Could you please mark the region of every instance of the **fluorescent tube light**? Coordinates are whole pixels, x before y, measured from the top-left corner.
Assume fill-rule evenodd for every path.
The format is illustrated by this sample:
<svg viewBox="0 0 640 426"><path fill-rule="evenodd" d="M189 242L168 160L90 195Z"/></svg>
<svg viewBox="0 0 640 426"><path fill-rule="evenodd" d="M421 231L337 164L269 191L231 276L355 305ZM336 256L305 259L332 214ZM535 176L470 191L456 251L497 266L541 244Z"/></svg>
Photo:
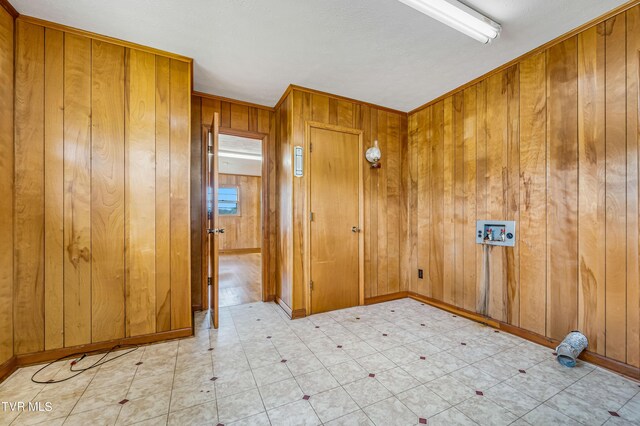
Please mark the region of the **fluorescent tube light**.
<svg viewBox="0 0 640 426"><path fill-rule="evenodd" d="M502 26L463 4L453 0L398 0L401 2L477 40L485 44L499 36Z"/></svg>
<svg viewBox="0 0 640 426"><path fill-rule="evenodd" d="M243 159L261 161L262 157L258 155L245 154L233 152L223 151L219 151L218 153L219 157L220 157Z"/></svg>

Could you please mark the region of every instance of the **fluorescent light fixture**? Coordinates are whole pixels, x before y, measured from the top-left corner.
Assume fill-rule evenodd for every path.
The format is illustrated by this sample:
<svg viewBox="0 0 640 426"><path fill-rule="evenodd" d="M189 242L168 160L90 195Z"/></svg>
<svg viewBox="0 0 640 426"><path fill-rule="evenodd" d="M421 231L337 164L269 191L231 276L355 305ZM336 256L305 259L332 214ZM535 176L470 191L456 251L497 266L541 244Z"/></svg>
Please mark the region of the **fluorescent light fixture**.
<svg viewBox="0 0 640 426"><path fill-rule="evenodd" d="M498 37L501 31L501 26L483 15L465 5L454 0L398 0L401 2L477 40L485 44Z"/></svg>
<svg viewBox="0 0 640 426"><path fill-rule="evenodd" d="M261 161L262 159L263 158L259 155L244 154L240 153L224 151L219 151L218 153L219 157L220 157L243 159Z"/></svg>

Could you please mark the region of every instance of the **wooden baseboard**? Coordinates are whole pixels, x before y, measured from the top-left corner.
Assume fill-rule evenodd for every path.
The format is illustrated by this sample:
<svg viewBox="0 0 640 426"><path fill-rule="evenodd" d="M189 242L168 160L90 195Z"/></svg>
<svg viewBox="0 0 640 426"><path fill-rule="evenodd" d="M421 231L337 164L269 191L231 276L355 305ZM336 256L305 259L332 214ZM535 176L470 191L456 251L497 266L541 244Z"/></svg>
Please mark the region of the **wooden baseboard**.
<svg viewBox="0 0 640 426"><path fill-rule="evenodd" d="M398 292L385 295L378 296L367 298L365 298L364 303L366 305L376 304L408 297L408 291L401 291L403 292Z"/></svg>
<svg viewBox="0 0 640 426"><path fill-rule="evenodd" d="M267 295L263 301L264 302L274 302L276 300L276 296L274 295Z"/></svg>
<svg viewBox="0 0 640 426"><path fill-rule="evenodd" d="M292 312L292 316L291 317L293 320L302 318L306 317L306 309L302 308L304 309L297 309Z"/></svg>
<svg viewBox="0 0 640 426"><path fill-rule="evenodd" d="M198 304L196 305L192 305L192 314L193 312L202 311L202 304Z"/></svg>
<svg viewBox="0 0 640 426"><path fill-rule="evenodd" d="M410 298L455 314L487 325L549 348L554 349L561 341L544 336L538 334L507 323L489 318L478 314L413 292L408 292ZM640 381L640 368L588 351L583 351L578 359L597 365L601 367Z"/></svg>
<svg viewBox="0 0 640 426"><path fill-rule="evenodd" d="M221 254L244 254L257 253L261 253L261 248L244 248L240 249L222 249L218 252Z"/></svg>
<svg viewBox="0 0 640 426"><path fill-rule="evenodd" d="M81 345L26 354L21 354L16 356L17 364L19 367L48 362L77 353L94 352L106 351L117 345L142 345L192 336L193 332L193 328L184 328L180 329L157 333L112 340L108 341Z"/></svg>
<svg viewBox="0 0 640 426"><path fill-rule="evenodd" d="M18 367L17 360L15 356L12 356L11 358L6 361L2 364L0 364L0 383L10 376Z"/></svg>

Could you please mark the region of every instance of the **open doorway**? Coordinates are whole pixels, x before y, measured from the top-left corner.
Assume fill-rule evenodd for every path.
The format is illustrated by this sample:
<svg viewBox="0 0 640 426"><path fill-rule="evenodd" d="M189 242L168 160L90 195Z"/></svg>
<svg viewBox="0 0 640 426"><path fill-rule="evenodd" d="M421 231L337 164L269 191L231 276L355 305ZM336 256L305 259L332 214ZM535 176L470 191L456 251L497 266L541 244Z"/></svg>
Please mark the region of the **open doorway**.
<svg viewBox="0 0 640 426"><path fill-rule="evenodd" d="M203 166L202 206L203 216L203 256L206 260L203 264L203 280L202 285L203 309L210 311L214 329L218 327L219 310L237 305L268 300L269 247L268 190L269 163L268 152L269 134L221 127L219 114L215 112L211 126L203 126L204 145L203 154L207 159Z"/></svg>
<svg viewBox="0 0 640 426"><path fill-rule="evenodd" d="M253 138L220 133L218 144L218 177L217 200L219 228L223 230L219 237L218 286L220 308L262 301L262 261L261 257L262 233L262 140Z"/></svg>

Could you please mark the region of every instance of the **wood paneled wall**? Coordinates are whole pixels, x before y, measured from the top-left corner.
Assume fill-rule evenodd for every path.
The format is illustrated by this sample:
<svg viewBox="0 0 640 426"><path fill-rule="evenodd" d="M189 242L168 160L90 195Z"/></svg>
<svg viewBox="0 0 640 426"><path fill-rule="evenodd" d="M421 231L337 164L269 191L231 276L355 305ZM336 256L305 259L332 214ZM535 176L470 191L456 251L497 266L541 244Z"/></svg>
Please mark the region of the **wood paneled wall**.
<svg viewBox="0 0 640 426"><path fill-rule="evenodd" d="M260 176L233 175L231 174L219 174L219 182L221 186L234 186L238 188L239 198L239 215L235 215L219 216L220 227L224 228L225 232L220 237L220 249L225 251L232 250L252 249L259 250L262 244L261 205L262 180Z"/></svg>
<svg viewBox="0 0 640 426"><path fill-rule="evenodd" d="M475 219L518 220L516 247L490 249L489 316L552 339L562 339L568 331L579 329L588 336L590 351L636 367L640 366L640 294L638 244L638 115L640 47L640 5L524 59L511 66L409 115L410 193L408 197L414 251L408 264L411 274L411 291L475 312L483 286L483 249L475 244ZM416 269L425 269L425 279L417 279Z"/></svg>
<svg viewBox="0 0 640 426"><path fill-rule="evenodd" d="M365 298L372 298L408 290L409 280L408 270L402 266L407 264L410 255L408 211L408 204L404 202L408 175L403 175L403 163L408 161L407 136L407 118L406 114L347 99L294 86L275 109L279 124L278 145L279 230L278 247L278 283L277 296L293 311L304 311L307 286L304 281L304 239L306 178L293 178L292 162L293 146L305 146L305 122L310 121L339 125L364 131L364 151L377 139L382 153L382 168L371 170L362 153L360 160L364 162L364 228Z"/></svg>
<svg viewBox="0 0 640 426"><path fill-rule="evenodd" d="M0 5L0 201L0 233L3 237L0 241L0 365L11 359L13 355L13 193L14 181L13 174L14 154L13 150L14 88L14 17Z"/></svg>
<svg viewBox="0 0 640 426"><path fill-rule="evenodd" d="M19 18L16 31L15 206L15 295L15 354L24 354L191 327L190 291L189 190L189 125L191 81L190 62L163 56L79 34L47 27Z"/></svg>
<svg viewBox="0 0 640 426"><path fill-rule="evenodd" d="M276 268L276 195L275 133L276 129L275 116L272 108L255 105L195 92L191 99L192 104L191 175L191 231L192 253L191 267L192 285L192 305L196 308L202 305L202 280L206 279L202 246L204 233L202 211L202 201L203 153L206 142L203 138L205 134L205 129L211 125L215 111L220 114L220 132L235 135L261 138L266 136L267 162L267 198L262 201L268 204L268 219L263 226L267 226L264 244L268 242L270 256L263 265L267 278L263 284L263 295L268 299L275 296Z"/></svg>

